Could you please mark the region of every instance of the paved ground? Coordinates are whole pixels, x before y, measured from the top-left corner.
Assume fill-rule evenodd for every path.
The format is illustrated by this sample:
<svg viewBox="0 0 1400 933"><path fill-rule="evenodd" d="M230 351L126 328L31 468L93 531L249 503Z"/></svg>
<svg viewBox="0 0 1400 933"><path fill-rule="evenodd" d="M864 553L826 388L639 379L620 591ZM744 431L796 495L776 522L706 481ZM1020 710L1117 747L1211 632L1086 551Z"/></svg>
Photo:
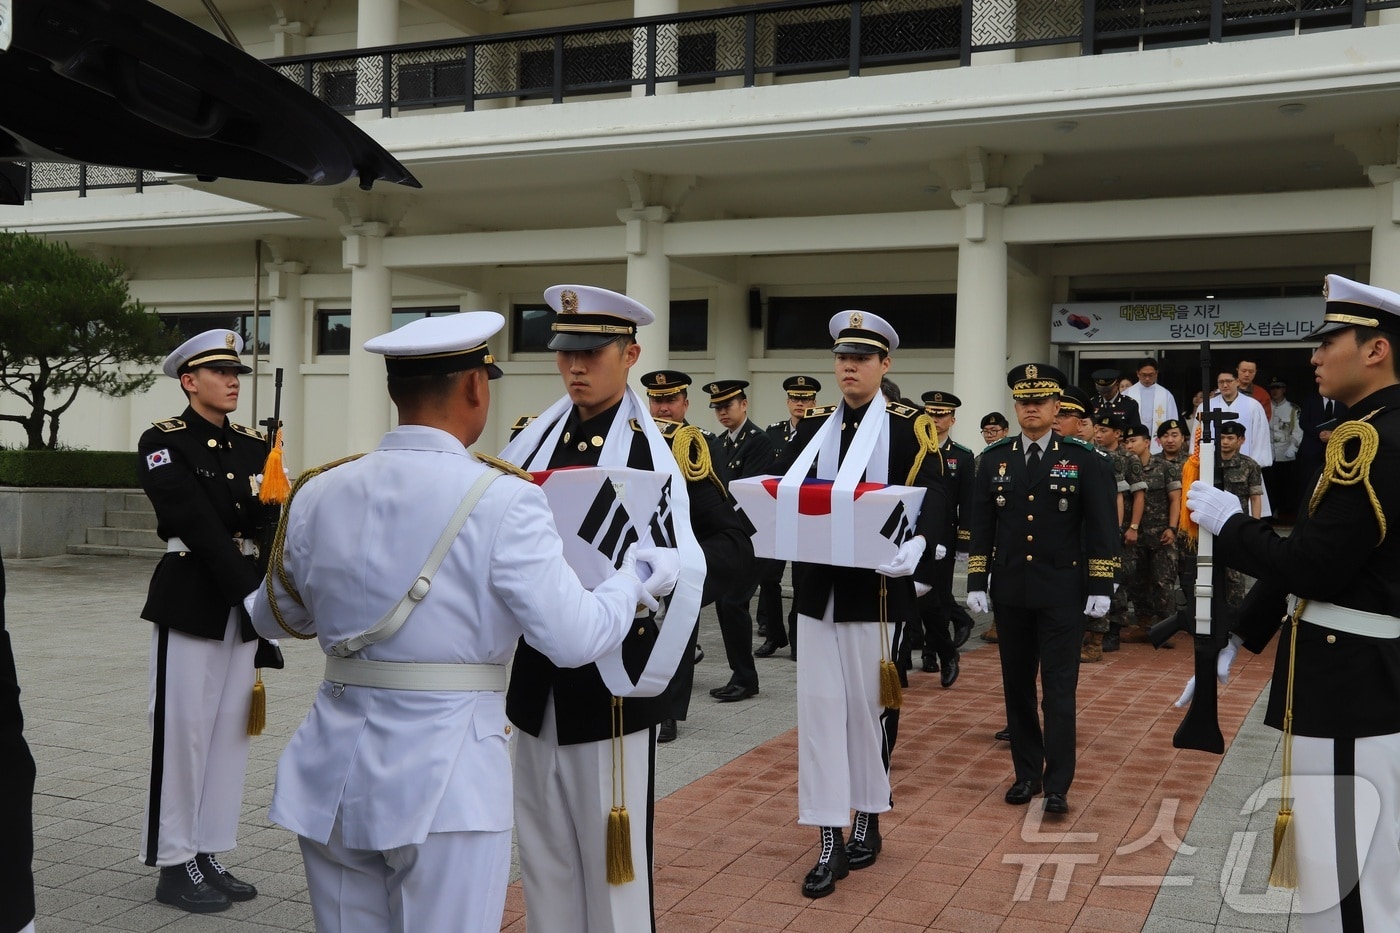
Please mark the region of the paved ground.
<svg viewBox="0 0 1400 933"><path fill-rule="evenodd" d="M801 898L797 885L815 857L815 831L796 825L795 665L783 653L759 663L762 693L750 702L716 705L707 694L728 676L714 616L706 613L701 632L709 653L697 672L691 716L676 743L658 748L657 867L658 928L663 931L1096 929L1113 931L1290 930L1289 896L1264 887L1273 809L1242 815L1252 794L1277 773L1278 734L1259 722L1271 658L1242 655L1233 682L1221 691L1221 722L1231 747L1224 759L1170 747L1180 714L1169 706L1189 673L1190 653L1131 646L1083 670L1079 695L1079 767L1068 820L1040 823L1038 807L1011 808L1000 800L1011 775L1007 748L990 737L1004 723L995 650L974 638L956 687L942 691L935 675L913 674L894 759L895 809L882 821L887 846L877 865L840 883L836 895L814 903ZM31 745L40 768L35 806L39 931L276 931L313 929L295 839L266 820L277 755L305 712L319 677L319 658L305 645L288 646L288 670L270 674L268 729L253 745L239 848L225 860L263 893L217 916L188 916L153 902L155 873L135 860L149 752L145 714L149 628L137 619L152 563L138 558L61 557L7 562L9 626L14 640ZM523 902L515 885L508 898L505 928L523 931Z"/></svg>

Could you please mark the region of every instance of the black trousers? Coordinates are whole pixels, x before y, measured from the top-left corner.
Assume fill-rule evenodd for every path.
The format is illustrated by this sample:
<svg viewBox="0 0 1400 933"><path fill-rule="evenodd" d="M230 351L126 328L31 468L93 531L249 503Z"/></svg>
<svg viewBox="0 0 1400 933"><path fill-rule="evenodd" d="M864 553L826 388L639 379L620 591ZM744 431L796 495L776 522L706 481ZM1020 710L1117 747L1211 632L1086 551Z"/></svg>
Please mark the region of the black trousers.
<svg viewBox="0 0 1400 933"><path fill-rule="evenodd" d="M716 601L716 609L727 660L732 672L729 684L755 688L759 686L753 651L754 624L750 613L750 603L758 587L757 580L751 579L738 588L722 595Z"/></svg>
<svg viewBox="0 0 1400 933"><path fill-rule="evenodd" d="M4 627L4 608L5 589L3 563L0 563L0 763L0 841L0 906L0 931L19 930L35 919L36 907L32 870L33 838L32 800L36 774L35 763L23 735L23 718L19 702L18 680L9 636Z"/></svg>
<svg viewBox="0 0 1400 933"><path fill-rule="evenodd" d="M669 714L667 718L682 721L686 720L693 686L694 674L694 654L698 636L698 624L693 629L687 646L667 691L669 707Z"/></svg>
<svg viewBox="0 0 1400 933"><path fill-rule="evenodd" d="M997 603L997 622L1005 701L1016 780L1034 782L1043 780L1045 793L1067 793L1074 777L1076 754L1075 712L1080 650L1086 619L1082 605L1048 608L1030 608L1008 605L1000 599ZM1043 726L1036 709L1036 672L1041 679Z"/></svg>
<svg viewBox="0 0 1400 933"><path fill-rule="evenodd" d="M911 627L915 629L922 627L922 635L915 633L909 641L910 647L921 647L925 659L932 653L943 663L957 656L958 652L952 641L951 626L955 619L971 629L973 621L962 606L958 604L953 594L953 583L955 571L955 561L950 557L933 563L934 577L931 583L932 590L917 600L919 617Z"/></svg>
<svg viewBox="0 0 1400 933"><path fill-rule="evenodd" d="M758 625L766 631L766 637L779 648L787 646L795 636L795 614L793 618L793 630L790 636L785 628L781 589L783 573L786 565L785 561L765 558L759 560L759 575L757 617Z"/></svg>

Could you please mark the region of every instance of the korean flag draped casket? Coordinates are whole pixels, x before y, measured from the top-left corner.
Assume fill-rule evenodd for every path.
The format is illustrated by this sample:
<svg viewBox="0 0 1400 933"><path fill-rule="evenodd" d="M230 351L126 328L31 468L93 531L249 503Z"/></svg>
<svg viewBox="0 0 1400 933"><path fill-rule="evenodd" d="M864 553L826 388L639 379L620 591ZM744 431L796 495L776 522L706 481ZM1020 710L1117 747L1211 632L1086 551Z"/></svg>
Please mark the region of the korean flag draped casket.
<svg viewBox="0 0 1400 933"><path fill-rule="evenodd" d="M901 544L915 535L914 525L925 490L920 487L861 482L843 496L830 480L804 479L791 507L780 507L779 476L761 476L731 481L728 488L755 528L753 543L756 556L837 566L873 569L892 560Z"/></svg>
<svg viewBox="0 0 1400 933"><path fill-rule="evenodd" d="M628 545L676 547L670 504L670 475L664 472L643 471L622 467L570 467L532 472L533 481L545 492L564 546L564 556L584 586L591 589L610 577L619 565Z"/></svg>

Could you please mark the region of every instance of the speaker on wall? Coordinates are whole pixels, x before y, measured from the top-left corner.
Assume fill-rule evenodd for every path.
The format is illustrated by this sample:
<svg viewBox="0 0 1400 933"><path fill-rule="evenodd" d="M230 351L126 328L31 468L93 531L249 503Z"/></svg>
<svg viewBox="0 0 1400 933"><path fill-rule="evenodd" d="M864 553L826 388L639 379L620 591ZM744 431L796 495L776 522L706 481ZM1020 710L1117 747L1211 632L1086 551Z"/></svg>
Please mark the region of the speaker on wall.
<svg viewBox="0 0 1400 933"><path fill-rule="evenodd" d="M749 325L751 329L761 330L763 326L763 318L762 314L763 298L761 288L754 286L748 291L748 303Z"/></svg>

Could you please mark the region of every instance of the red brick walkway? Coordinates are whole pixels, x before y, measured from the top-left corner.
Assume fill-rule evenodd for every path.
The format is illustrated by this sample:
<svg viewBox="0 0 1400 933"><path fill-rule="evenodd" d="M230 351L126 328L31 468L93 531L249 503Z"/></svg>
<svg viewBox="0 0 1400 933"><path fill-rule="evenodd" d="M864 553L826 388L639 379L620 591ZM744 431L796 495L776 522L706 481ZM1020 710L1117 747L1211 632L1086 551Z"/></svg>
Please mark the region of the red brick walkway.
<svg viewBox="0 0 1400 933"><path fill-rule="evenodd" d="M995 648L965 654L962 675L953 689L941 690L934 675L915 673L905 698L893 764L894 810L880 818L885 845L877 864L840 882L835 894L815 902L802 897L798 886L816 858L817 830L796 825L796 731L789 731L657 802L655 820L657 927L663 933L699 931L975 931L1044 929L1121 931L1142 929L1175 848L1152 837L1151 828L1165 817L1179 840L1184 834L1221 760L1218 756L1174 749L1170 741L1183 713L1170 707L1192 670L1188 639L1179 635L1177 650L1157 651L1136 643L1082 668L1078 693L1078 766L1067 817L1039 824L1040 798L1028 808L1007 806L1001 798L1012 777L1008 746L991 738L1005 723ZM1228 745L1269 679L1273 649L1259 657L1241 652L1230 685L1220 690L1220 724ZM503 930L525 933L523 898L516 883L508 895ZM1024 890L1023 865L1048 857L1028 890Z"/></svg>

